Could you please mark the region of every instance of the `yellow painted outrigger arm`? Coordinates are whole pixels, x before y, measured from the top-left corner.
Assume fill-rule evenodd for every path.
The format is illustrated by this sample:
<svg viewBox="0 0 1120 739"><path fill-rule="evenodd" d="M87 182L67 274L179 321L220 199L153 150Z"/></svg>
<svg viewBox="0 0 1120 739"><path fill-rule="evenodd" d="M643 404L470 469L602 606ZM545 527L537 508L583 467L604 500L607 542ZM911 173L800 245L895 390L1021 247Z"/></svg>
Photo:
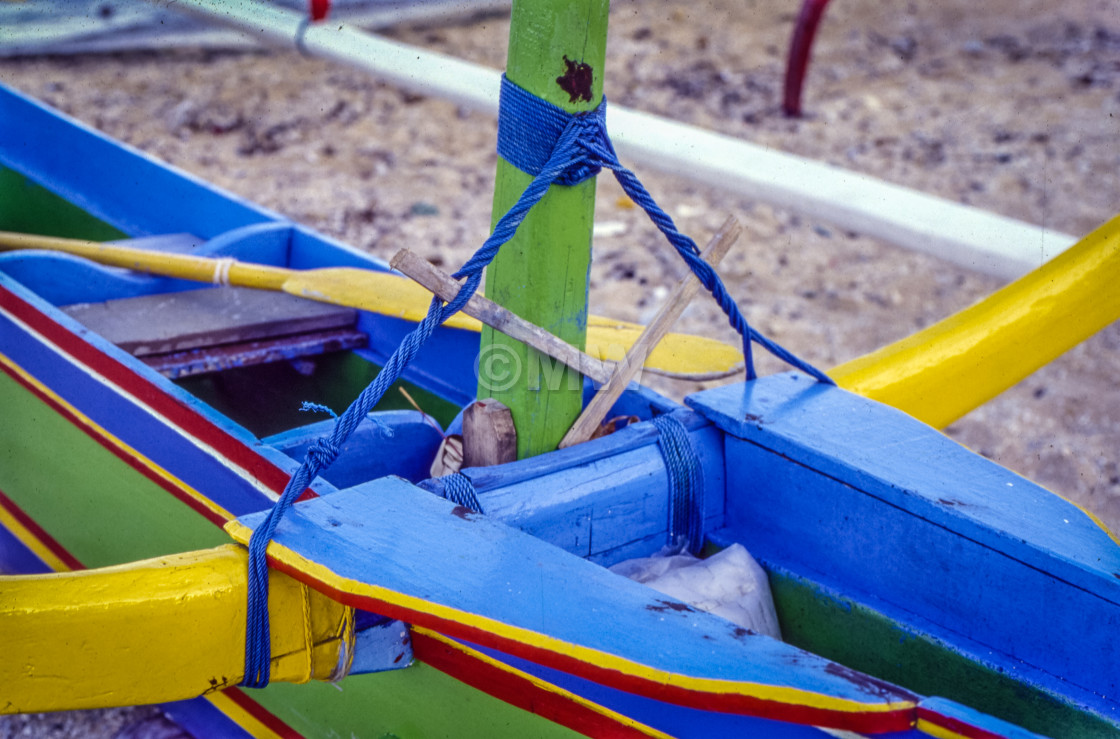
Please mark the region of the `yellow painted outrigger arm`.
<svg viewBox="0 0 1120 739"><path fill-rule="evenodd" d="M209 550L180 554L112 567L74 572L0 577L0 713L25 713L135 705L191 698L240 683L244 673L246 606L247 550L231 543ZM353 652L354 611L276 571L270 569L269 606L272 647L272 681L298 682L344 675Z"/></svg>
<svg viewBox="0 0 1120 739"><path fill-rule="evenodd" d="M941 428L999 394L1120 317L1120 215L1090 233L1064 253L974 305L904 339L834 368L829 374L841 387L900 409L934 427Z"/></svg>

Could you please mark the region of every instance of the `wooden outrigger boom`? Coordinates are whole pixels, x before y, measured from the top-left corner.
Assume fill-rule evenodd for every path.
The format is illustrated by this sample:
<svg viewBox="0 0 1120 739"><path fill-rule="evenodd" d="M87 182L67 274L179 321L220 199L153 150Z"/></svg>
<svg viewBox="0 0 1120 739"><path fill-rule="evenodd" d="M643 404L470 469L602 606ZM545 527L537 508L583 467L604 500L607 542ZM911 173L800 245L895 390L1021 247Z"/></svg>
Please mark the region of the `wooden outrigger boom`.
<svg viewBox="0 0 1120 739"><path fill-rule="evenodd" d="M613 104L608 112L608 125L619 154L645 167L696 180L848 230L931 255L983 273L1013 280L1047 261L1075 243L1076 237L911 189L724 135ZM494 115L498 112L499 72L470 62L372 35L345 24L325 24L301 30L302 15L255 0L148 0L194 14L239 30L271 45L290 49L298 37L301 51L366 70L400 87Z"/></svg>

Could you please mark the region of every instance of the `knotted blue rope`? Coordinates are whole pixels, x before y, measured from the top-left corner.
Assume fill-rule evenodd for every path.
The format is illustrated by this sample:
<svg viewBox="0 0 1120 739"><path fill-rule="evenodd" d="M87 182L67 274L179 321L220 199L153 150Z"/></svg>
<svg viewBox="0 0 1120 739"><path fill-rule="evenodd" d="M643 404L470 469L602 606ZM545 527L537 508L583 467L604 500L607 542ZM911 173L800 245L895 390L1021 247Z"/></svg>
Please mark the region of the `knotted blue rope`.
<svg viewBox="0 0 1120 739"><path fill-rule="evenodd" d="M262 688L269 683L271 646L268 612L268 587L267 546L283 516L312 480L332 463L355 428L402 373L437 327L458 311L478 289L484 268L493 260L501 246L511 238L528 213L553 184L575 184L595 175L601 167L611 169L627 194L644 209L715 298L743 339L748 380L755 377L749 343L753 339L792 365L827 383L829 378L752 330L714 272L700 257L695 243L678 231L670 218L660 209L631 172L620 165L605 129L605 102L592 112L572 115L503 79L500 121L499 154L534 177L513 207L500 219L484 244L452 277L465 280L455 298L448 305L434 297L424 318L404 339L374 380L336 421L330 434L312 445L272 509L250 538L248 573L248 605L244 686Z"/></svg>
<svg viewBox="0 0 1120 739"><path fill-rule="evenodd" d="M607 134L605 122L606 100L593 112L582 114L572 114L532 94L503 77L500 104L498 154L530 176L544 170L537 166L542 159L553 162L557 150L571 145L570 165L564 170L574 178L592 176L601 169L610 169L626 194L642 209L669 241L727 316L730 324L742 338L747 380L756 379L751 342L756 342L786 363L803 371L824 383L834 384L827 375L751 328L715 271L701 258L699 249L693 240L679 231L672 220L657 204L632 171L621 165ZM547 136L562 131L555 149L547 149Z"/></svg>
<svg viewBox="0 0 1120 739"><path fill-rule="evenodd" d="M653 417L652 422L658 430L658 446L664 461L669 481L670 500L668 525L669 543L674 545L683 537L687 543L688 550L695 554L703 544L704 487L699 459L691 443L687 429L680 421L668 414Z"/></svg>

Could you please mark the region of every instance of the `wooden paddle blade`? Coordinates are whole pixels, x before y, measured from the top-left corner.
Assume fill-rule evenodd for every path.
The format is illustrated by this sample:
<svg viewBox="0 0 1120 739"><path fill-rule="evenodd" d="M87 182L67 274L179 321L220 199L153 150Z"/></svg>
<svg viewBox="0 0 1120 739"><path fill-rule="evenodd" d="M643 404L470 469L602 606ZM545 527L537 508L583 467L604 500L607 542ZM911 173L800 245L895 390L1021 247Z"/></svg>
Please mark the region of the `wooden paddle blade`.
<svg viewBox="0 0 1120 739"><path fill-rule="evenodd" d="M416 283L391 273L351 268L324 268L295 272L284 282L282 289L289 294L322 302L345 306L415 322L422 320L427 313L432 297L430 292ZM460 313L451 317L444 325L480 332L481 323L475 319Z"/></svg>
<svg viewBox="0 0 1120 739"><path fill-rule="evenodd" d="M705 337L678 333L668 333L647 357L644 366L646 370L682 379L715 379L733 373L742 367L743 355L738 348L718 340ZM586 353L605 361L622 361L626 353L644 330L644 326L593 315L589 316Z"/></svg>
<svg viewBox="0 0 1120 739"><path fill-rule="evenodd" d="M426 314L433 294L413 281L391 273L348 268L323 268L304 271L294 271L283 285L284 292L300 297L345 306L419 323ZM742 364L742 355L735 347L713 339L676 333L667 335L647 359L646 368L661 374L684 378L702 378L725 376ZM620 361L642 332L644 326L591 315L588 320L587 354L608 361ZM443 325L474 331L480 331L481 322L460 312Z"/></svg>

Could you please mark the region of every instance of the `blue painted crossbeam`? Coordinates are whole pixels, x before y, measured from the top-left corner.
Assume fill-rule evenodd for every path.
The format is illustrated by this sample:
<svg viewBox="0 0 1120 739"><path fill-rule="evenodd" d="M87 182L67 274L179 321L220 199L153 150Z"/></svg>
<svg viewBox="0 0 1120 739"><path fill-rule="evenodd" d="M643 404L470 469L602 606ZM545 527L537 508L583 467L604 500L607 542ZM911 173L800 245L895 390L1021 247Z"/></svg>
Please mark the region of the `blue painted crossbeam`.
<svg viewBox="0 0 1120 739"><path fill-rule="evenodd" d="M967 656L1094 711L1114 722L1120 714L1120 642L1114 638L1120 623L1120 547L1092 517L1073 504L956 443L900 411L790 373L755 383L731 385L695 394L685 401L726 433L727 495L726 528L711 533L717 543L745 542L754 556L812 579L948 643Z"/></svg>
<svg viewBox="0 0 1120 739"><path fill-rule="evenodd" d="M916 720L918 696L769 638L754 634L638 585L525 534L433 496L398 478L386 478L298 504L281 524L268 550L270 564L343 602L615 688L671 704L863 731L908 730ZM230 533L244 544L264 514L252 514L226 526Z"/></svg>

